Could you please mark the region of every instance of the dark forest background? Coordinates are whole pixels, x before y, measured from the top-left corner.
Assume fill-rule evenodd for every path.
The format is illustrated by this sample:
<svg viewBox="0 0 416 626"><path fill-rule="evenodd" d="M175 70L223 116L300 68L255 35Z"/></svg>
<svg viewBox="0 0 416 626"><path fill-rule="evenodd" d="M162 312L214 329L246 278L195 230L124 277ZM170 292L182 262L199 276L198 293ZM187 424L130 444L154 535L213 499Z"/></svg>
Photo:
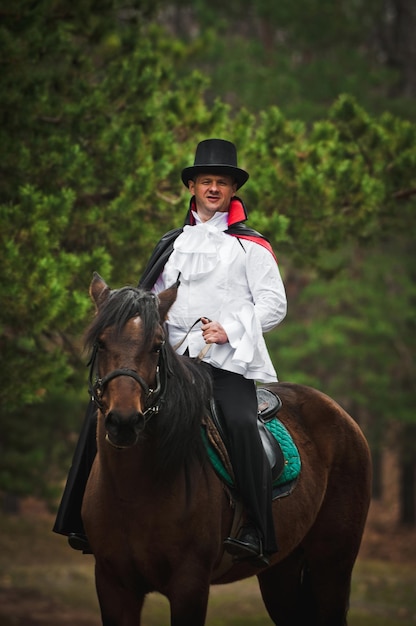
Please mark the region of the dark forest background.
<svg viewBox="0 0 416 626"><path fill-rule="evenodd" d="M375 467L374 498L383 496L379 468L384 448L395 448L400 467L400 522L416 524L415 310L416 84L416 4L411 0L299 0L231 2L107 0L3 0L0 9L0 237L1 297L0 322L1 386L0 487L5 507L18 506L19 499L29 493L47 499L53 507L60 496L87 401L87 356L82 349L82 334L93 312L87 289L95 269L114 287L136 283L155 242L166 230L181 225L189 197L179 178L181 169L192 162L197 142L208 137L223 137L237 143L240 165L251 173L243 194L252 224L273 242L288 293L289 307L286 321L266 338L280 379L314 385L340 402L362 426L371 445Z"/></svg>

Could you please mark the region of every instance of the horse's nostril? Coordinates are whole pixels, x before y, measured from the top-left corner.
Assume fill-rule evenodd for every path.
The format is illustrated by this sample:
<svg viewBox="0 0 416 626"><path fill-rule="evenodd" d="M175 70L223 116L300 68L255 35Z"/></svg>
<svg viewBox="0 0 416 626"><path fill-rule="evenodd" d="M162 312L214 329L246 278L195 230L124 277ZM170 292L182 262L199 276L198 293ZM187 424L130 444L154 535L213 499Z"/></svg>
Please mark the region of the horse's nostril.
<svg viewBox="0 0 416 626"><path fill-rule="evenodd" d="M112 434L116 434L119 430L120 426L120 418L117 414L112 411L110 411L107 415L105 419L105 422L106 430L112 433Z"/></svg>
<svg viewBox="0 0 416 626"><path fill-rule="evenodd" d="M140 433L144 427L144 419L142 414L135 411L128 414L124 415L117 411L113 410L108 413L105 419L105 426L107 433L107 437L113 445L124 447L129 447L133 445L137 442Z"/></svg>

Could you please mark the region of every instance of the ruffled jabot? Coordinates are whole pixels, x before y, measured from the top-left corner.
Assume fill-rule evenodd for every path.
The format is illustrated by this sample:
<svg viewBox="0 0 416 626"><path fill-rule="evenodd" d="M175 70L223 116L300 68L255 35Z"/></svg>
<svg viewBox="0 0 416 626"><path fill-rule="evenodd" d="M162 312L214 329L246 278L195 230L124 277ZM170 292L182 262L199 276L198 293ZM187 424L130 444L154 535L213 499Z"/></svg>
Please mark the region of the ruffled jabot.
<svg viewBox="0 0 416 626"><path fill-rule="evenodd" d="M175 270L182 275L185 280L195 279L212 272L221 260L222 250L228 236L223 232L228 226L228 213L218 213L206 222L200 222L193 226L185 226L182 233L176 240L174 244L174 250L170 258L170 263Z"/></svg>

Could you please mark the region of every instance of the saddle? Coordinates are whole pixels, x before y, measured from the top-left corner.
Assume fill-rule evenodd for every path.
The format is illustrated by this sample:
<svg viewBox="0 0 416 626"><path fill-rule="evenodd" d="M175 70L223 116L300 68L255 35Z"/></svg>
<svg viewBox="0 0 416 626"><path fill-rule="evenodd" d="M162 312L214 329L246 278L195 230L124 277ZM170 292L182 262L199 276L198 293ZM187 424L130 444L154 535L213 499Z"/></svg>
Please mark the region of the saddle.
<svg viewBox="0 0 416 626"><path fill-rule="evenodd" d="M270 390L263 388L257 388L257 398L258 406L257 423L260 436L267 459L269 463L272 475L272 480L276 481L283 472L285 465L285 460L283 452L279 443L270 431L266 428L265 424L274 419L282 406L282 402L280 398ZM220 409L212 397L210 408L211 420L215 430L211 428L208 422L206 425L209 438L220 455L221 459L229 474L233 477L233 470L229 459L228 448L228 439L227 434L224 428ZM217 432L219 436L219 441L216 435Z"/></svg>

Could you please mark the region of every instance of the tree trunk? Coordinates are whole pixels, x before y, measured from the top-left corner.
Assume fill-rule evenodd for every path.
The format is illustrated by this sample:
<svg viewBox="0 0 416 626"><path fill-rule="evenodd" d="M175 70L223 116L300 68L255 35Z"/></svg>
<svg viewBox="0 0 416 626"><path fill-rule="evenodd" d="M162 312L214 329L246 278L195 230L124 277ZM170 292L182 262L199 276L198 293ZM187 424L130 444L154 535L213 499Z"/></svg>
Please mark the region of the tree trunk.
<svg viewBox="0 0 416 626"><path fill-rule="evenodd" d="M403 81L403 95L409 97L416 97L416 3L412 0L395 0L397 11L397 27L398 41L399 57L401 61Z"/></svg>
<svg viewBox="0 0 416 626"><path fill-rule="evenodd" d="M415 526L416 524L416 479L416 465L414 461L410 460L409 461L401 463L400 470L400 523Z"/></svg>
<svg viewBox="0 0 416 626"><path fill-rule="evenodd" d="M15 494L11 493L4 493L2 500L2 511L7 514L11 515L15 515L19 514L20 510L20 497Z"/></svg>
<svg viewBox="0 0 416 626"><path fill-rule="evenodd" d="M394 90L394 96L403 96L411 98L416 98L416 3L412 0L390 0L387 4L386 12L383 17L383 25L380 24L380 37L383 49L387 56L387 63L391 66L400 71L400 79Z"/></svg>
<svg viewBox="0 0 416 626"><path fill-rule="evenodd" d="M372 488L372 497L377 500L381 500L382 496L382 456L379 449L373 449L372 452L373 477Z"/></svg>
<svg viewBox="0 0 416 626"><path fill-rule="evenodd" d="M416 462L415 458L416 428L416 424L408 424L403 427L401 435L400 466L400 498L399 521L404 524L416 526Z"/></svg>

